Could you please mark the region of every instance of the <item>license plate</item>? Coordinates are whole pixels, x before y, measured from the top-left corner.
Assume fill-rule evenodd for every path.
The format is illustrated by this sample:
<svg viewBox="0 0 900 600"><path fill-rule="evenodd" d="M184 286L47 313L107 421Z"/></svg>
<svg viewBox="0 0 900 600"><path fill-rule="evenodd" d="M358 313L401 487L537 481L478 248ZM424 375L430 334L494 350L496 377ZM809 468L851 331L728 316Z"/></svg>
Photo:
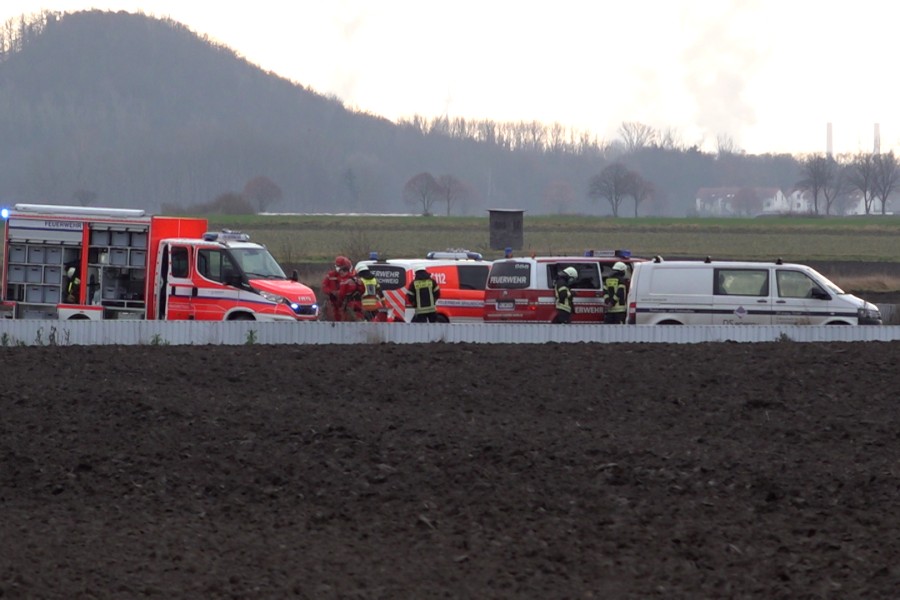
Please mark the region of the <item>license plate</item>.
<svg viewBox="0 0 900 600"><path fill-rule="evenodd" d="M507 301L496 301L496 310L501 311L513 311L515 308L515 302L511 300Z"/></svg>

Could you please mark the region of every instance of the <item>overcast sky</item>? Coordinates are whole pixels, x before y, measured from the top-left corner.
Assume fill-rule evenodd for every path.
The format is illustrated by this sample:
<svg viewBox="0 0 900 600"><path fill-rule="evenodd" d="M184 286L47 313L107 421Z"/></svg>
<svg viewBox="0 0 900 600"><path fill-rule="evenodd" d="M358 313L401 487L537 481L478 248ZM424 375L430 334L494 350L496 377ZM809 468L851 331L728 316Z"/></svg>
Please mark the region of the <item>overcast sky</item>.
<svg viewBox="0 0 900 600"><path fill-rule="evenodd" d="M834 152L872 151L875 125L880 124L882 150L900 147L900 79L896 71L900 5L886 0L827 2L820 0L668 0L524 2L520 0L257 0L253 2L176 0L0 0L0 21L41 11L122 10L173 19L231 48L250 61L319 92L338 96L347 106L394 120L413 115L556 123L612 141L622 122L631 121L675 131L683 142L714 150L717 136L727 136L746 152L825 152L827 123L832 123Z"/></svg>

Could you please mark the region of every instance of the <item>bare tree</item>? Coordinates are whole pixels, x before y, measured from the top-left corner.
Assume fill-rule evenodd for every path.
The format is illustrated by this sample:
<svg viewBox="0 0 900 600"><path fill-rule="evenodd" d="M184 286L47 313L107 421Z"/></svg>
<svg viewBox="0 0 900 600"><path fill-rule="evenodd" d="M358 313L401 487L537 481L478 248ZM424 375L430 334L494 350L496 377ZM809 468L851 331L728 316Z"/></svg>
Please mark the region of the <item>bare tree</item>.
<svg viewBox="0 0 900 600"><path fill-rule="evenodd" d="M660 132L658 138L658 144L660 148L667 150L672 150L681 151L686 148L685 144L676 128L669 127Z"/></svg>
<svg viewBox="0 0 900 600"><path fill-rule="evenodd" d="M422 216L430 216L433 214L432 209L433 205L441 195L441 188L437 181L430 173L422 172L412 177L405 185L403 191L403 198L404 202L413 207L420 208Z"/></svg>
<svg viewBox="0 0 900 600"><path fill-rule="evenodd" d="M477 139L491 145L497 142L497 125L495 122L488 120L479 121L476 127L476 139Z"/></svg>
<svg viewBox="0 0 900 600"><path fill-rule="evenodd" d="M831 174L822 190L825 201L825 215L831 215L835 202L847 197L852 192L853 187L848 176L848 168L846 163L843 163L833 158L829 157L829 161L831 166Z"/></svg>
<svg viewBox="0 0 900 600"><path fill-rule="evenodd" d="M752 216L762 210L762 201L754 188L750 187L740 187L734 195L733 204L733 208L737 214L747 216Z"/></svg>
<svg viewBox="0 0 900 600"><path fill-rule="evenodd" d="M639 207L646 201L651 200L657 191L653 183L643 178L637 173L632 171L628 173L628 179L627 184L628 192L634 202L634 216L639 217Z"/></svg>
<svg viewBox="0 0 900 600"><path fill-rule="evenodd" d="M561 180L553 180L545 188L543 192L543 203L544 207L557 214L564 214L570 211L574 204L576 199L574 190L568 182Z"/></svg>
<svg viewBox="0 0 900 600"><path fill-rule="evenodd" d="M830 183L830 181L833 176L833 158L821 154L810 154L803 158L800 165L803 178L797 185L797 189L810 192L813 199L814 214L819 215L819 197L823 191Z"/></svg>
<svg viewBox="0 0 900 600"><path fill-rule="evenodd" d="M717 155L734 154L738 152L738 148L734 140L730 135L724 134L718 134L716 138L717 150Z"/></svg>
<svg viewBox="0 0 900 600"><path fill-rule="evenodd" d="M888 203L890 195L900 186L900 164L892 151L886 154L878 154L875 158L876 173L875 182L875 192L881 201L881 211L882 215L886 215L886 207Z"/></svg>
<svg viewBox="0 0 900 600"><path fill-rule="evenodd" d="M463 202L472 196L471 190L468 186L453 175L441 175L436 180L439 190L439 197L446 207L446 215L450 216L452 208L460 202Z"/></svg>
<svg viewBox="0 0 900 600"><path fill-rule="evenodd" d="M270 207L278 202L282 199L283 193L280 187L267 177L263 176L257 176L246 183L243 192L243 194L247 201L254 205L258 213L266 212Z"/></svg>
<svg viewBox="0 0 900 600"><path fill-rule="evenodd" d="M554 122L551 126L549 132L549 143L548 148L551 152L556 153L564 151L566 143L565 128L558 122Z"/></svg>
<svg viewBox="0 0 900 600"><path fill-rule="evenodd" d="M636 122L623 122L619 128L619 133L625 146L627 152L632 153L652 145L657 141L657 133L655 129L650 126Z"/></svg>
<svg viewBox="0 0 900 600"><path fill-rule="evenodd" d="M631 196L630 185L633 174L621 163L616 162L603 169L600 174L592 177L589 185L588 196L595 200L607 200L610 204L614 218L618 217L621 204L625 197Z"/></svg>
<svg viewBox="0 0 900 600"><path fill-rule="evenodd" d="M852 158L847 173L847 179L852 189L858 191L862 196L865 214L870 214L875 195L876 166L874 154L861 152Z"/></svg>

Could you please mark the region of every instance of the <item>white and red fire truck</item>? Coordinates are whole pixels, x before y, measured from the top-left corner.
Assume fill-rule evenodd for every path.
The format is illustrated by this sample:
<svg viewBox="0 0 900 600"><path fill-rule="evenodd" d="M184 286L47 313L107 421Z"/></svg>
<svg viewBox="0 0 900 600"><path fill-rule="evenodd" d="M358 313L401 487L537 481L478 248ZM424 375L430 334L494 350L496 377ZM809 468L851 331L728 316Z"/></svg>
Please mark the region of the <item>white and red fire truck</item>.
<svg viewBox="0 0 900 600"><path fill-rule="evenodd" d="M289 278L264 246L251 242L246 234L231 232L209 232L207 219L145 215L144 210L27 204L19 204L5 214L0 312L5 318L63 319L233 320L288 321L318 320L319 312L314 292L294 277Z"/></svg>
<svg viewBox="0 0 900 600"><path fill-rule="evenodd" d="M568 267L574 267L579 275L570 286L574 299L572 323L603 323L606 310L604 291L604 282L611 272L614 264L621 261L627 265L647 259L632 257L629 250L612 250L586 251L585 256L535 256L528 258L513 258L497 260L492 264L485 291L484 322L523 322L550 323L555 315L555 283L558 273Z"/></svg>
<svg viewBox="0 0 900 600"><path fill-rule="evenodd" d="M481 254L464 250L428 252L425 258L379 260L375 258L357 263L356 270L369 269L380 283L389 312L388 320L392 322L409 322L415 312L407 305L406 293L418 269L425 269L441 288L441 294L436 306L438 322L450 323L483 322L485 287L491 262L484 260Z"/></svg>

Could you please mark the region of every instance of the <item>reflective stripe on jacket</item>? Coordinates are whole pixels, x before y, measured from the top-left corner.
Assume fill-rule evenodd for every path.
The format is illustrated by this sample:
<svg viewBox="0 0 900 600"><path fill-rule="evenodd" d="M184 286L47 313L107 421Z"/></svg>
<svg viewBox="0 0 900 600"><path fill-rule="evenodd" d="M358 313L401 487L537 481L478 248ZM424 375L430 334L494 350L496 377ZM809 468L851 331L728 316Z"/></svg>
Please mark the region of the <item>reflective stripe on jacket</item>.
<svg viewBox="0 0 900 600"><path fill-rule="evenodd" d="M571 290L566 284L560 284L555 287L554 291L556 302L556 309L571 313L573 310L573 302Z"/></svg>
<svg viewBox="0 0 900 600"><path fill-rule="evenodd" d="M361 302L363 310L370 311L378 310L381 306L381 289L376 277L366 278L359 278L363 288Z"/></svg>
<svg viewBox="0 0 900 600"><path fill-rule="evenodd" d="M415 310L415 314L427 314L436 312L436 299L438 287L432 279L417 279L413 280L410 300Z"/></svg>
<svg viewBox="0 0 900 600"><path fill-rule="evenodd" d="M605 281L605 291L608 307L607 312L616 313L625 312L627 308L626 305L627 292L624 280L617 277L608 277Z"/></svg>

